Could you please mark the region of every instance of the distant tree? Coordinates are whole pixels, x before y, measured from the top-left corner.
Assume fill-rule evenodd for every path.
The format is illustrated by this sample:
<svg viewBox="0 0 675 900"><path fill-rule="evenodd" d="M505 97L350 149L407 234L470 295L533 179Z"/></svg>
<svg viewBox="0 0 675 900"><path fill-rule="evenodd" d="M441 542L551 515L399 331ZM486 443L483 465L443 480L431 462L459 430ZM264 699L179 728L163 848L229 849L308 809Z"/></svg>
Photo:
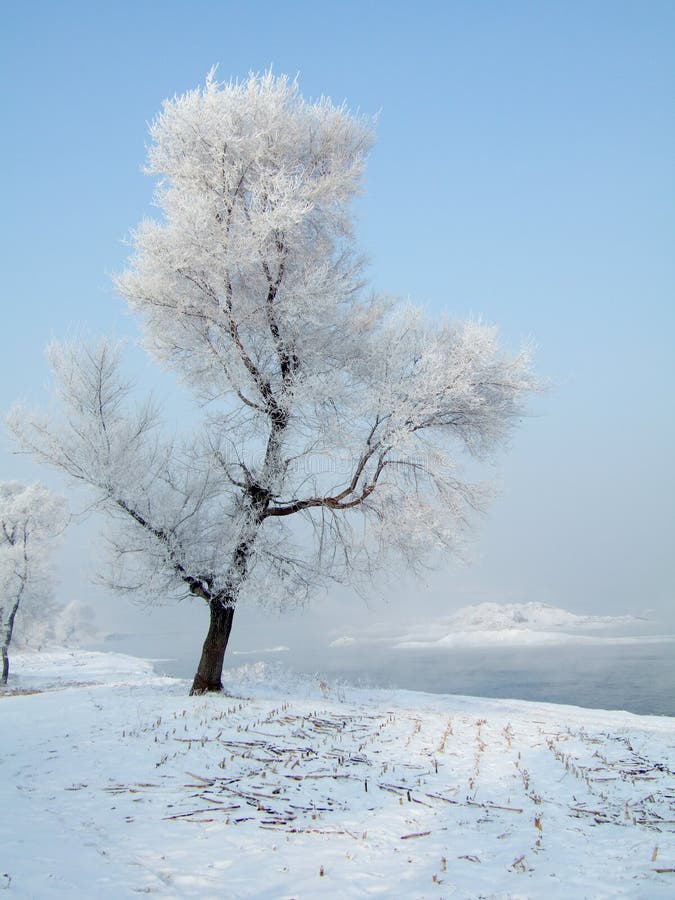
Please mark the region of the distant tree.
<svg viewBox="0 0 675 900"><path fill-rule="evenodd" d="M39 483L28 486L13 481L0 483L0 614L2 665L1 684L7 684L9 673L9 649L19 611L29 611L26 621L33 619L41 631L54 610L51 598L50 551L54 540L66 527L68 516L66 502Z"/></svg>
<svg viewBox="0 0 675 900"><path fill-rule="evenodd" d="M134 234L135 256L116 284L144 324L147 350L191 389L200 418L182 441L162 437L154 404L129 405L129 387L119 373L119 348L104 342L96 347L54 345L49 351L64 412L60 422L15 413L12 425L24 447L89 487L116 522L114 585L160 598L196 595L209 605L210 622L192 692L220 690L223 660L237 604L247 596L282 603L303 600L328 579L355 582L401 557L413 569L433 551L452 549L473 511L483 504L484 491L459 477L457 451L482 458L501 446L522 411L522 398L536 387L527 352L503 355L494 328L480 322L430 321L420 309L365 292L362 261L355 253L350 202L360 188L365 157L372 143L372 124L327 100L305 103L293 82L267 74L221 85L210 75L204 87L167 101L151 128L148 172L160 176L156 197L164 217L143 222ZM408 171L401 180L414 185L417 176Z"/></svg>
<svg viewBox="0 0 675 900"><path fill-rule="evenodd" d="M93 640L97 634L94 609L89 605L77 600L74 600L59 608L58 614L55 618L53 624L53 636L56 643L61 646L78 645L87 640Z"/></svg>

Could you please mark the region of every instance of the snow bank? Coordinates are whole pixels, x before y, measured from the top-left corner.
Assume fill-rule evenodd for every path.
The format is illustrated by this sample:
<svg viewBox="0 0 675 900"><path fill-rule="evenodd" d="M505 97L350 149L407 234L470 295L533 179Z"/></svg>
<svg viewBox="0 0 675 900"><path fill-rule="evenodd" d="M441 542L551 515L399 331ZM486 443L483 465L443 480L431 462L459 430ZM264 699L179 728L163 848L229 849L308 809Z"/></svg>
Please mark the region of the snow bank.
<svg viewBox="0 0 675 900"><path fill-rule="evenodd" d="M548 604L533 602L526 603L500 604L487 602L481 604L464 607L447 620L448 625L458 630L470 630L474 629L484 631L527 627L538 630L566 627L581 628L597 627L602 628L629 625L637 621L633 616L603 616L581 615Z"/></svg>
<svg viewBox="0 0 675 900"><path fill-rule="evenodd" d="M232 655L238 656L268 654L272 654L288 652L290 648L284 645L274 647L261 649L257 650L238 650L232 651Z"/></svg>
<svg viewBox="0 0 675 900"><path fill-rule="evenodd" d="M675 641L675 635L637 636L616 636L603 633L609 629L636 625L640 620L632 616L600 616L580 615L546 604L532 602L528 603L500 604L490 602L464 607L455 613L437 620L409 624L405 633L383 633L375 626L356 637L349 635L339 636L328 645L333 648L380 644L388 644L397 649L407 649L538 645L578 643L637 643L653 641Z"/></svg>
<svg viewBox="0 0 675 900"><path fill-rule="evenodd" d="M565 632L540 631L524 628L510 628L496 631L481 630L463 631L448 634L438 640L416 641L402 641L394 645L394 649L428 649L497 646L535 646L551 644L579 644L628 645L642 643L662 643L675 641L675 635L645 636L617 636L572 634Z"/></svg>
<svg viewBox="0 0 675 900"><path fill-rule="evenodd" d="M351 646L355 645L357 641L354 637L348 636L343 636L332 641L329 645L329 647L340 647Z"/></svg>
<svg viewBox="0 0 675 900"><path fill-rule="evenodd" d="M105 653L63 648L50 648L43 650L25 650L18 652L10 652L10 690L23 691L60 689L79 684L103 684L126 683L149 684L158 680L154 674L153 663L157 660L147 660L116 653Z"/></svg>

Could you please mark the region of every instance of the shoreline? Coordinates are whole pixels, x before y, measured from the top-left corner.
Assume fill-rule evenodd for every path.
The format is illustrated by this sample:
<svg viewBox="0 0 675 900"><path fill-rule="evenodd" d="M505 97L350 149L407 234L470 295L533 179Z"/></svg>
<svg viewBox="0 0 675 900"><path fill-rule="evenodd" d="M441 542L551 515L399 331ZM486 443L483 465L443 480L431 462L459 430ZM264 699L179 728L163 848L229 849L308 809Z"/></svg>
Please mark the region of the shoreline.
<svg viewBox="0 0 675 900"><path fill-rule="evenodd" d="M594 715L634 716L639 719L675 720L675 712L651 712L603 706L589 706L573 702L562 702L555 700L459 691L426 690L402 686L381 684L357 678L351 680L342 673L319 670L298 670L277 659L256 659L254 653L244 656L240 662L223 668L223 683L226 692L228 684L236 684L243 678L245 684L258 685L266 683L274 694L273 681L278 679L285 685L293 685L304 693L313 689L324 697L326 688L335 695L349 693L376 696L382 701L393 694L422 698L433 706L444 699L510 707L533 706ZM12 681L16 676L16 664L28 664L28 668L38 670L48 664L48 659L87 657L89 661L83 668L94 673L94 681L75 681L61 686L58 681L58 668L42 690L60 690L64 688L107 684L106 677L117 671L120 678L129 678L134 682L142 683L146 678L155 683L168 682L189 684L192 677L168 672L164 664L173 662L172 657L151 657L109 650L52 647L42 650L14 652L9 686L0 696L13 696L36 692L30 674L21 678L21 683L12 690Z"/></svg>

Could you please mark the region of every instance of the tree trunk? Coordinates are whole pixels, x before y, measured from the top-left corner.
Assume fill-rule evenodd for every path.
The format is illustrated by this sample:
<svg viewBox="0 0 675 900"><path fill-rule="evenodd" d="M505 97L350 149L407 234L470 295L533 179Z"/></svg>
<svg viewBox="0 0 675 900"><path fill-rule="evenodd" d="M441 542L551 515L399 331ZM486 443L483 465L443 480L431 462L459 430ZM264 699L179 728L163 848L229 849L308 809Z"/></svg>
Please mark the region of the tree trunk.
<svg viewBox="0 0 675 900"><path fill-rule="evenodd" d="M211 595L209 600L210 616L210 627L203 645L202 654L190 693L190 695L222 691L222 672L224 656L231 631L235 605L241 586L247 578L249 564L255 541L256 534L264 519L264 514L270 500L270 493L255 483L250 483L246 495L250 506L249 519L242 524L241 538L235 547L226 587L216 596ZM285 421L282 425L276 424L273 428L268 443L266 458L267 465L271 445L276 444L285 426Z"/></svg>
<svg viewBox="0 0 675 900"><path fill-rule="evenodd" d="M5 685L8 683L9 669L9 659L8 650L12 639L14 623L24 589L26 580L22 580L21 586L13 606L5 628L5 633L3 637L3 642L1 650L2 654L2 675L0 680L0 684Z"/></svg>
<svg viewBox="0 0 675 900"><path fill-rule="evenodd" d="M222 691L222 672L224 656L231 630L234 612L234 606L225 606L218 600L212 600L209 605L210 609L210 626L203 647L201 657L191 690L190 695Z"/></svg>

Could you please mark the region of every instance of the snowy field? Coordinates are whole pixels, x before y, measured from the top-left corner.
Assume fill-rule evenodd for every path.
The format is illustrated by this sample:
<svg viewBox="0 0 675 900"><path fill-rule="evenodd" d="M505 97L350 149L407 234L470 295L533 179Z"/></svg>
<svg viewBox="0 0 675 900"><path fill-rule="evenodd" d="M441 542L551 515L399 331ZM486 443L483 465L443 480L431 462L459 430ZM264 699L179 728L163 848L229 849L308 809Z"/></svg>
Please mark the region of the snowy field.
<svg viewBox="0 0 675 900"><path fill-rule="evenodd" d="M451 898L672 898L675 894L675 719L529 703L403 692L360 690L297 677L257 664L229 672L228 695L188 698L188 682L154 676L150 663L116 654L56 651L13 656L12 694L0 696L2 747L0 770L0 889L17 898L73 897L123 898L145 893L165 897L231 898L400 897Z"/></svg>

